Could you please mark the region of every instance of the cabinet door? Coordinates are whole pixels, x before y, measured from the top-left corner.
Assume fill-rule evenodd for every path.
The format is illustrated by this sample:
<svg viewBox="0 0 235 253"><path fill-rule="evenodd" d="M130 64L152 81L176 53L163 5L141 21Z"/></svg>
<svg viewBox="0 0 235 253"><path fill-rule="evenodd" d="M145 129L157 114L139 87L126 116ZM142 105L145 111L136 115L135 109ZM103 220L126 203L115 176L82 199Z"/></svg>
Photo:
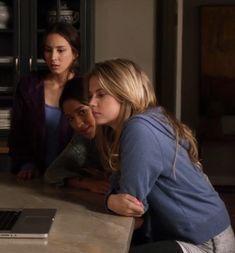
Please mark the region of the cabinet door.
<svg viewBox="0 0 235 253"><path fill-rule="evenodd" d="M18 1L11 0L6 2L0 1L0 6L3 6L1 15L0 26L0 46L1 44L0 51L0 95L5 95L12 92L14 88L14 84L18 78L19 72L19 60L20 56L19 35L19 8Z"/></svg>
<svg viewBox="0 0 235 253"><path fill-rule="evenodd" d="M56 7L58 0L49 0L51 1L43 0L25 0L21 1L20 8L20 15L21 19L20 28L20 38L21 36L20 45L21 54L20 61L20 65L21 75L30 73L30 72L38 69L39 68L46 68L43 58L42 60L42 37L43 33L48 25L48 18L47 18L49 11Z"/></svg>
<svg viewBox="0 0 235 253"><path fill-rule="evenodd" d="M16 83L20 74L20 68L19 64L20 54L19 21L19 1L15 0L4 1L0 1L1 10L0 29L0 93L0 137L7 135L8 130L10 125L10 109L12 105L12 97Z"/></svg>

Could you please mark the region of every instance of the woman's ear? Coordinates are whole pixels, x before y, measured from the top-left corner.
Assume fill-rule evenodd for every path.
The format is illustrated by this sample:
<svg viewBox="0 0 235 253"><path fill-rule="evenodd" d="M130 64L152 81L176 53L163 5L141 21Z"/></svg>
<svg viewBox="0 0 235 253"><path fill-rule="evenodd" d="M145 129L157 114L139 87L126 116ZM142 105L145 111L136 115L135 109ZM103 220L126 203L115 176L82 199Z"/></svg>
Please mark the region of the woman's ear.
<svg viewBox="0 0 235 253"><path fill-rule="evenodd" d="M80 56L78 52L76 51L73 52L74 58L74 59L78 59Z"/></svg>

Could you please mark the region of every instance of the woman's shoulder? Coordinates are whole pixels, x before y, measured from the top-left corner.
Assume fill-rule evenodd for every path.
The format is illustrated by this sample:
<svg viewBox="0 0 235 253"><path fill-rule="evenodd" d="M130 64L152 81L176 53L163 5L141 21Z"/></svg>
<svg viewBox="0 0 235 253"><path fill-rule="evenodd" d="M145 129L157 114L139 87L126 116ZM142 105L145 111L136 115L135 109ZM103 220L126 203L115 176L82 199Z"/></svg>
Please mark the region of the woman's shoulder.
<svg viewBox="0 0 235 253"><path fill-rule="evenodd" d="M38 86L42 85L42 81L44 80L45 72L31 72L30 74L22 76L19 81L18 86L19 89L24 90L29 90L33 89L38 88Z"/></svg>
<svg viewBox="0 0 235 253"><path fill-rule="evenodd" d="M159 106L158 107L150 108L144 112L133 116L127 121L125 125L124 130L129 131L136 131L143 132L143 133L148 130L155 133L161 133L173 137L173 134L172 129L166 116L164 112L164 108L163 108Z"/></svg>
<svg viewBox="0 0 235 253"><path fill-rule="evenodd" d="M146 123L154 123L154 125L161 123L166 121L166 118L163 112L163 108L159 106L160 107L155 107L147 109L145 112L134 115L131 117L130 118L127 123L132 124L137 124L138 122L143 124Z"/></svg>
<svg viewBox="0 0 235 253"><path fill-rule="evenodd" d="M80 151L85 149L86 150L87 150L90 144L90 140L86 138L79 134L75 133L69 144L71 149L72 149L76 152L80 152Z"/></svg>

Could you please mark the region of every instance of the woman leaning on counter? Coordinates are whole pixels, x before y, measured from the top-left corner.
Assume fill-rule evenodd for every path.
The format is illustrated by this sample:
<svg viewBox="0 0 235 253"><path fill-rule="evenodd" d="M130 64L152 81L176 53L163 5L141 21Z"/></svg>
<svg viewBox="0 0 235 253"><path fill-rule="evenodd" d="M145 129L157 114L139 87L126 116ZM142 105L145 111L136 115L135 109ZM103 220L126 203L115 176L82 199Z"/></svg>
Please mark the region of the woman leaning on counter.
<svg viewBox="0 0 235 253"><path fill-rule="evenodd" d="M65 186L87 190L101 194L105 194L109 188L108 178L107 175L102 168L100 157L94 138L96 134L96 126L94 117L89 106L87 88L84 82L84 78L73 78L67 82L59 100L59 104L65 116L75 133L72 139L66 147L47 169L44 176L45 180L47 183L59 186Z"/></svg>
<svg viewBox="0 0 235 253"><path fill-rule="evenodd" d="M191 129L171 115L161 106L157 102L153 86L145 72L135 63L127 59L113 59L102 62L96 63L93 69L88 76L90 104L96 123L99 127L97 133L97 140L103 160L112 173L112 185L109 194L106 199L106 207L111 211L120 215L143 218L143 224L139 229L139 238L142 244L131 247L131 253L234 253L235 249L235 240L228 213L223 202L203 172L201 164L199 160L196 140L192 133Z"/></svg>

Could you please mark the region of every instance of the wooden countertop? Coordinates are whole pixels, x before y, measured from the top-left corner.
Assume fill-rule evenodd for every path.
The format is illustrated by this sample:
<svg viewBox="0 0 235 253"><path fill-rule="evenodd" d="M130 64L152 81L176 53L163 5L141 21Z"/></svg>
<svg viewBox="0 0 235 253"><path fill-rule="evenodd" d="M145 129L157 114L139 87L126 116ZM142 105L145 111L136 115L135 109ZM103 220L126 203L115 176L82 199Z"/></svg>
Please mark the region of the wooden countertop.
<svg viewBox="0 0 235 253"><path fill-rule="evenodd" d="M134 218L123 217L106 213L104 209L104 196L85 191L72 189L58 188L50 186L39 180L23 181L17 181L14 176L6 173L0 173L0 191L1 207L13 207L20 208L25 207L44 208L49 207L57 209L55 220L52 226L48 239L0 239L0 252L9 253L53 253L57 252L62 253L128 253L134 225Z"/></svg>

